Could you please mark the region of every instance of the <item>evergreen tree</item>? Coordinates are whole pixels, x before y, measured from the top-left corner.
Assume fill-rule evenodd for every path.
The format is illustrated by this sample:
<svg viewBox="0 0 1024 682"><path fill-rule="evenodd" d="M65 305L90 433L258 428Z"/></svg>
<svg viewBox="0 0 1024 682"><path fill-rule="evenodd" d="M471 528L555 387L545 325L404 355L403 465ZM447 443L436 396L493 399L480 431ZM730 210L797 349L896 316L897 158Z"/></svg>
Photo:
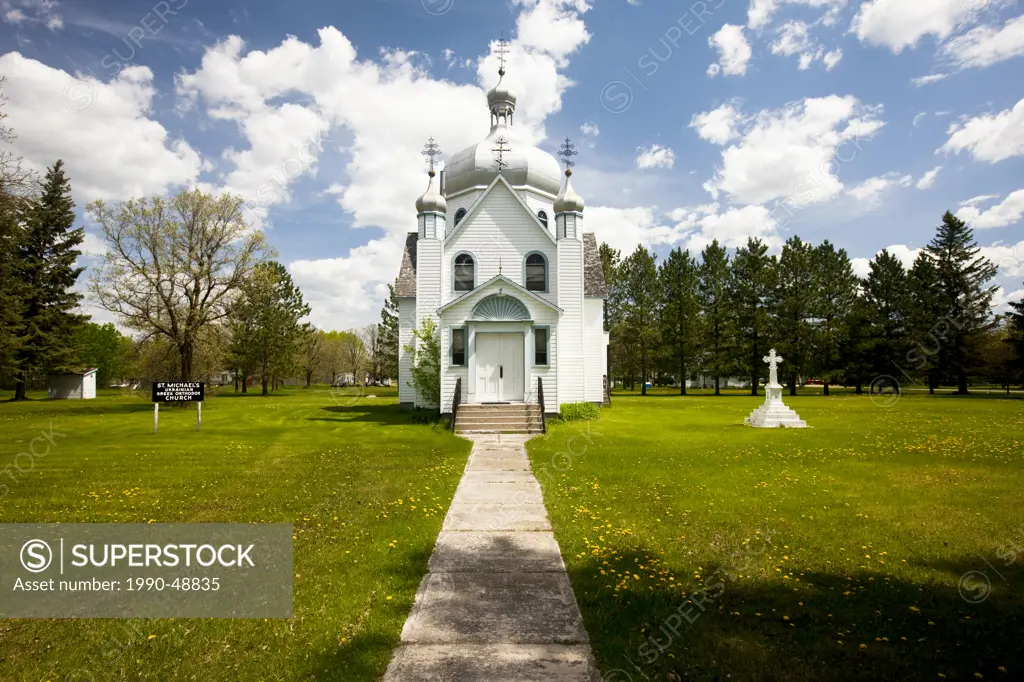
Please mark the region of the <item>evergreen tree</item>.
<svg viewBox="0 0 1024 682"><path fill-rule="evenodd" d="M729 281L729 262L725 247L720 246L717 239L702 251L702 262L699 268L698 298L703 318L703 344L706 370L715 378L715 395L720 395L721 377L727 373L733 327L727 294Z"/></svg>
<svg viewBox="0 0 1024 682"><path fill-rule="evenodd" d="M814 259L816 267L817 293L815 300L815 361L816 373L823 381L823 393L828 396L830 384L835 382L842 373L841 346L843 337L849 333L849 321L857 294L858 279L854 273L849 257L844 249L837 250L827 239L814 250Z"/></svg>
<svg viewBox="0 0 1024 682"><path fill-rule="evenodd" d="M926 380L930 393L933 394L940 381L940 366L937 355L940 349L933 332L944 316L938 279L938 274L934 261L923 250L917 257L909 273L908 287L910 296L909 323L911 344L906 357L908 369Z"/></svg>
<svg viewBox="0 0 1024 682"><path fill-rule="evenodd" d="M63 162L59 160L46 172L41 194L26 212L24 233L16 258L15 270L22 283L23 317L19 332L21 346L18 352L15 400L25 400L28 378L38 373L66 368L75 361L74 331L86 318L74 312L82 297L73 287L84 268L76 267L76 260L81 253L77 247L84 241L84 229L73 229L75 217L70 183L63 170Z"/></svg>
<svg viewBox="0 0 1024 682"><path fill-rule="evenodd" d="M658 277L662 291L661 320L661 336L669 373L676 373L680 382L680 395L686 395L687 379L696 358L700 318L700 307L697 298L698 271L697 264L688 251L677 248L672 250L660 268Z"/></svg>
<svg viewBox="0 0 1024 682"><path fill-rule="evenodd" d="M771 324L769 305L777 283L777 258L767 256L768 247L758 239L750 237L745 247L738 248L733 259L729 278L728 301L734 316L738 342L736 350L737 364L750 379L752 395L757 395L759 380L765 367L763 358L769 349Z"/></svg>
<svg viewBox="0 0 1024 682"><path fill-rule="evenodd" d="M378 361L382 377L397 378L398 374L399 342L399 307L394 284L388 284L389 296L381 312L381 321L378 325L377 341L379 345L379 354Z"/></svg>
<svg viewBox="0 0 1024 682"><path fill-rule="evenodd" d="M870 323L870 307L864 295L858 295L853 302L845 334L840 341L840 364L843 368L842 379L846 386L854 386L857 395L861 395L865 384L871 382L873 365L872 350L873 340ZM865 284L862 280L857 286L862 290Z"/></svg>
<svg viewBox="0 0 1024 682"><path fill-rule="evenodd" d="M1016 373L1019 380L1024 381L1024 298L1009 303L1010 311L1008 315L1009 336L1008 341L1015 349L1015 355Z"/></svg>
<svg viewBox="0 0 1024 682"><path fill-rule="evenodd" d="M230 311L229 326L232 336L230 348L238 366L251 367L260 372L262 395L268 395L271 379L289 372L304 334L300 320L310 313L310 309L286 268L277 262L270 261L258 264L242 285L240 295Z"/></svg>
<svg viewBox="0 0 1024 682"><path fill-rule="evenodd" d="M809 244L795 236L786 241L779 261L777 286L774 306L775 332L779 339L780 353L786 360L782 368L791 395L796 395L797 382L805 373L812 348L813 330L811 324L811 318L817 306L817 283L815 275L814 250Z"/></svg>
<svg viewBox="0 0 1024 682"><path fill-rule="evenodd" d="M908 343L910 304L907 273L899 259L883 249L871 262L869 275L864 285L867 308L867 322L870 332L868 346L872 360L871 370L875 376L892 376L898 380L903 376L901 363Z"/></svg>
<svg viewBox="0 0 1024 682"><path fill-rule="evenodd" d="M647 390L646 384L659 352L659 332L658 327L660 294L658 284L658 272L654 255L641 245L627 258L623 261L617 275L618 284L621 288L621 305L619 324L620 333L636 351L634 357L641 382L641 393L646 396Z"/></svg>
<svg viewBox="0 0 1024 682"><path fill-rule="evenodd" d="M23 199L7 192L5 187L0 186L0 376L13 374L17 366L18 351L21 346L19 335L22 324L23 302L22 282L16 270L18 256L24 233L23 226Z"/></svg>
<svg viewBox="0 0 1024 682"><path fill-rule="evenodd" d="M948 210L944 215L935 237L925 250L936 265L941 303L948 323L939 330L938 335L942 344L939 357L942 368L956 378L958 394L968 394L968 378L975 365L974 350L984 333L991 328L991 303L996 287L986 285L996 274L996 266L979 254L979 249L973 237L973 230Z"/></svg>
<svg viewBox="0 0 1024 682"><path fill-rule="evenodd" d="M619 361L622 355L621 349L622 341L614 330L621 298L617 284L617 273L620 261L620 252L612 248L606 243L602 242L599 248L599 254L605 279L607 294L604 312L604 330L611 332L608 351L608 366L609 388L614 384L615 371L621 372Z"/></svg>

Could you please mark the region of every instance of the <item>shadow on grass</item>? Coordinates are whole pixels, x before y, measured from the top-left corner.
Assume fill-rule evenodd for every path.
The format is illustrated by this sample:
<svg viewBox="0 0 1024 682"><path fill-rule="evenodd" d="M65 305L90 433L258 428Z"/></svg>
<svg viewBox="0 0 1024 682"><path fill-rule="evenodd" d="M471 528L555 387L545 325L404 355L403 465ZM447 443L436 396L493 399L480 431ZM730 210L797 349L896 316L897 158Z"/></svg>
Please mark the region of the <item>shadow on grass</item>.
<svg viewBox="0 0 1024 682"><path fill-rule="evenodd" d="M339 416L325 417L307 417L308 421L347 422L368 422L387 426L406 425L413 423L410 412L402 410L398 404L367 404L343 405L337 405L321 407L321 411L327 412Z"/></svg>
<svg viewBox="0 0 1024 682"><path fill-rule="evenodd" d="M613 576L600 574L609 567L596 559L569 571L596 656L607 679L619 682L657 680L905 680L966 679L1019 679L1024 666L1024 650L1019 644L1024 621L1024 566L999 567L1000 577L984 560L940 563L928 567L948 573L960 587L902 582L881 572L829 573L794 571L794 579L783 580L778 573L768 580L738 579L744 568L700 563L705 589L686 595L666 589L642 570L652 555L642 550L614 562L621 576L625 567L642 575L640 582L628 578L629 588L615 593Z"/></svg>

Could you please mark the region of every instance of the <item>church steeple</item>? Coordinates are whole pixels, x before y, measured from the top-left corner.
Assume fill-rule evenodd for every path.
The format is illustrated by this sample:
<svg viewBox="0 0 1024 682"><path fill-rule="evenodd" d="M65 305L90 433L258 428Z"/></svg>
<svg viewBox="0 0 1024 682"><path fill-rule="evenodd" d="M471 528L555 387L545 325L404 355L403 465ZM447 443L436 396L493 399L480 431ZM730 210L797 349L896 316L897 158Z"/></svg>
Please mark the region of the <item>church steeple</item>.
<svg viewBox="0 0 1024 682"><path fill-rule="evenodd" d="M509 50L507 41L501 36L497 50L499 61L499 83L487 93L488 105L490 111L492 130L499 125L511 126L513 122L513 116L517 99L516 93L506 85L503 80L506 73L506 56Z"/></svg>
<svg viewBox="0 0 1024 682"><path fill-rule="evenodd" d="M572 168L576 163L571 159L579 153L567 137L559 153L566 167L565 174L565 184L561 189L553 205L555 216L557 239L572 238L578 238L581 231L582 214L585 205L582 197L575 192L571 185Z"/></svg>
<svg viewBox="0 0 1024 682"><path fill-rule="evenodd" d="M442 154L438 145L431 136L426 144L422 153L429 160L428 187L424 194L419 197L416 202L418 229L420 239L431 239L439 237L441 231L437 228L444 225L447 204L446 200L440 193L437 186L435 167L435 156Z"/></svg>

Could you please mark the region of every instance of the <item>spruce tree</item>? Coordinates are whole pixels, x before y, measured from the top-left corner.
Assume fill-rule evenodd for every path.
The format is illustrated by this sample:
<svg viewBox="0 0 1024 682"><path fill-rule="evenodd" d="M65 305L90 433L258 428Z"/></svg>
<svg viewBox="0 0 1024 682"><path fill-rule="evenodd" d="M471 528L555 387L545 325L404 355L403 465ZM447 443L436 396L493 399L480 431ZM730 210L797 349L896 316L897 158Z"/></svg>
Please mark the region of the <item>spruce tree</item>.
<svg viewBox="0 0 1024 682"><path fill-rule="evenodd" d="M21 280L16 270L18 256L23 235L23 199L7 192L5 187L0 186L0 376L13 374L17 366L18 351L21 345L19 337L22 322L23 304L23 294Z"/></svg>
<svg viewBox="0 0 1024 682"><path fill-rule="evenodd" d="M870 325L870 307L864 294L857 296L852 306L845 333L840 340L840 364L843 368L842 377L845 386L854 386L856 395L861 395L865 384L872 380L872 345L874 341ZM862 290L866 282L860 281L857 287Z"/></svg>
<svg viewBox="0 0 1024 682"><path fill-rule="evenodd" d="M907 274L901 262L884 248L870 263L870 272L864 285L868 327L870 331L868 346L872 360L871 369L875 377L891 376L900 381L903 376L902 365L908 343L909 318L911 301L909 295Z"/></svg>
<svg viewBox="0 0 1024 682"><path fill-rule="evenodd" d="M83 296L72 289L84 268L76 267L76 260L81 254L77 247L84 241L84 230L73 228L75 217L70 183L64 172L62 161L58 160L46 173L41 193L26 213L26 228L16 259L16 269L23 286L23 319L20 327L21 347L18 352L18 366L16 382L15 400L25 400L28 378L38 373L66 368L75 361L74 331L86 318L74 312Z"/></svg>
<svg viewBox="0 0 1024 682"><path fill-rule="evenodd" d="M641 245L621 263L618 275L618 284L621 288L620 333L634 350L635 368L639 374L642 396L647 394L646 383L654 367L660 348L658 327L660 295L658 284L658 272L654 255Z"/></svg>
<svg viewBox="0 0 1024 682"><path fill-rule="evenodd" d="M777 258L767 256L768 247L758 239L750 237L745 247L738 248L733 259L729 278L728 299L734 316L738 341L736 352L737 363L751 381L751 395L757 396L759 381L765 367L763 359L771 343L771 324L769 304L777 282Z"/></svg>
<svg viewBox="0 0 1024 682"><path fill-rule="evenodd" d="M973 352L984 334L992 326L991 303L996 287L987 285L996 273L996 266L980 255L971 227L947 210L935 236L925 250L936 265L942 307L948 324L942 325L937 333L943 346L938 355L943 370L956 377L957 394L968 394L968 378L976 363Z"/></svg>
<svg viewBox="0 0 1024 682"><path fill-rule="evenodd" d="M672 250L660 268L658 277L662 290L661 324L662 341L669 373L676 373L680 381L680 395L686 395L687 380L697 355L700 310L697 298L698 267L689 252L677 248Z"/></svg>
<svg viewBox="0 0 1024 682"><path fill-rule="evenodd" d="M910 296L909 325L911 343L906 355L907 369L924 378L932 395L939 384L941 367L938 359L939 345L937 345L934 333L944 316L937 269L934 262L924 250L917 257L909 273L908 283Z"/></svg>
<svg viewBox="0 0 1024 682"><path fill-rule="evenodd" d="M1010 312L1008 312L1010 337L1008 341L1013 345L1016 351L1016 355L1015 359L1017 370L1017 376L1024 382L1024 298L1009 303Z"/></svg>
<svg viewBox="0 0 1024 682"><path fill-rule="evenodd" d="M786 241L779 261L777 286L774 306L775 332L780 340L779 346L785 362L782 369L791 395L796 395L796 387L800 377L804 375L812 349L812 335L811 318L816 308L817 284L815 272L813 247L795 236Z"/></svg>
<svg viewBox="0 0 1024 682"><path fill-rule="evenodd" d="M698 297L703 318L703 344L706 368L715 380L715 395L720 395L721 379L727 372L729 357L732 346L733 329L732 318L728 300L729 261L726 249L720 245L716 239L702 251L702 262L699 268Z"/></svg>
<svg viewBox="0 0 1024 682"><path fill-rule="evenodd" d="M378 325L379 360L382 376L390 378L397 378L398 374L399 340L399 308L394 284L388 284L389 296L381 312L381 321Z"/></svg>
<svg viewBox="0 0 1024 682"><path fill-rule="evenodd" d="M858 281L847 253L844 249L837 249L827 240L814 249L814 260L816 268L817 292L813 315L815 319L814 361L817 376L823 380L823 394L829 396L831 383L835 382L842 373L841 350L842 339L849 331L848 325L857 293Z"/></svg>

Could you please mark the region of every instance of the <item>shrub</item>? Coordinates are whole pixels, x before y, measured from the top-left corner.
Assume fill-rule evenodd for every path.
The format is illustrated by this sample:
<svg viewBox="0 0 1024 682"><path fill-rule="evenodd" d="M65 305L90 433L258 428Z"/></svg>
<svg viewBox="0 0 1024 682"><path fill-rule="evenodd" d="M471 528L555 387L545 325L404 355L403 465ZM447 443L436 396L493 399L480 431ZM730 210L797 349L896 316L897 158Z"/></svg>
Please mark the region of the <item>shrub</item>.
<svg viewBox="0 0 1024 682"><path fill-rule="evenodd" d="M587 402L580 402L578 403L570 403L562 405L560 415L561 419L568 422L577 421L587 421L597 419L599 415L599 409L597 405Z"/></svg>
<svg viewBox="0 0 1024 682"><path fill-rule="evenodd" d="M418 392L420 400L429 405L440 406L441 385L440 378L440 340L437 326L433 319L427 317L421 324L420 328L414 331L416 344L405 346L405 351L411 355L412 363L411 371L412 381L408 383Z"/></svg>

